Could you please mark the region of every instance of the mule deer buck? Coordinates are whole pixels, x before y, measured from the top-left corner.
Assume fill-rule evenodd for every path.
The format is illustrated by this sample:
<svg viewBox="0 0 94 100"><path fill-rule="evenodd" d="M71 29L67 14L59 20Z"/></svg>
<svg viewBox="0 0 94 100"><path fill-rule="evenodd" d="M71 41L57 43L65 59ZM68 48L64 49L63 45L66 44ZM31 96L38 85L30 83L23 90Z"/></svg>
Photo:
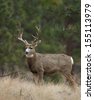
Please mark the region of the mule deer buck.
<svg viewBox="0 0 94 100"><path fill-rule="evenodd" d="M33 36L34 40L33 39L32 43L28 43L27 41L22 38L23 33L22 31L19 35L18 39L24 43L26 47L25 53L27 60L28 65L30 70L33 74L37 74L38 76L38 80L39 82L44 80L43 79L44 74L48 74L49 75L53 73L58 72L62 73L66 78L70 85L72 85L74 87L76 83L75 82L71 73L72 69L73 61L72 57L65 54L46 54L36 53L35 49L41 41L41 39L40 41L37 37ZM39 29L37 26L37 30L39 31Z"/></svg>

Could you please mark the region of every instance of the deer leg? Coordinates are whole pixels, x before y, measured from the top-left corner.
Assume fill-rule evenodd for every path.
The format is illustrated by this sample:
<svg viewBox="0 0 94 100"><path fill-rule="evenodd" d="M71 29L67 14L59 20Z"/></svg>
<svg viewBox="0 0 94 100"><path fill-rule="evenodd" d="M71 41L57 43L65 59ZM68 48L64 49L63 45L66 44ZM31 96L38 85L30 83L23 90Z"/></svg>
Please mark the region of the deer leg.
<svg viewBox="0 0 94 100"><path fill-rule="evenodd" d="M43 84L44 83L43 79L43 75L44 73L45 72L42 71L38 72L38 82L39 84Z"/></svg>
<svg viewBox="0 0 94 100"><path fill-rule="evenodd" d="M69 85L73 87L75 89L77 85L74 79L71 74L67 73L63 73L63 74L66 78L67 82L68 80Z"/></svg>
<svg viewBox="0 0 94 100"><path fill-rule="evenodd" d="M62 74L63 83L66 84L66 77L63 75Z"/></svg>
<svg viewBox="0 0 94 100"><path fill-rule="evenodd" d="M38 77L39 75L37 73L33 75L33 80L35 84L38 84Z"/></svg>

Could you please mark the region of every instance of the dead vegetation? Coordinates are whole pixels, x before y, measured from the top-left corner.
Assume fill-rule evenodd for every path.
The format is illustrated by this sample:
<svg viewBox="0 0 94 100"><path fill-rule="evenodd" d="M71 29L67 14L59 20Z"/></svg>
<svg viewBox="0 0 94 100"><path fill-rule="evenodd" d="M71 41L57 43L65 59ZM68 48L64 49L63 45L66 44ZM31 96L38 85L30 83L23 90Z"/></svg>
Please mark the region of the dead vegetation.
<svg viewBox="0 0 94 100"><path fill-rule="evenodd" d="M0 100L80 100L80 88L81 87L77 88L76 92L72 91L71 88L63 84L56 84L50 83L46 83L42 85L36 85L34 84L30 81L22 80L18 78L12 79L10 77L6 77L4 78L0 78Z"/></svg>

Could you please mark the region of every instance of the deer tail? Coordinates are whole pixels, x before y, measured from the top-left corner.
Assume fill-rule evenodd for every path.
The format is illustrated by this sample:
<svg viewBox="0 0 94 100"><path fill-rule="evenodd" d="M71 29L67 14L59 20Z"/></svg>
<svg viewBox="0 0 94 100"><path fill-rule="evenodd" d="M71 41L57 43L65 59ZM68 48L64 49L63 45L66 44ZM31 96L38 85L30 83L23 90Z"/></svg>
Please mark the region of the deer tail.
<svg viewBox="0 0 94 100"><path fill-rule="evenodd" d="M71 72L72 76L74 73L74 68L75 66L73 58L71 57L72 68Z"/></svg>

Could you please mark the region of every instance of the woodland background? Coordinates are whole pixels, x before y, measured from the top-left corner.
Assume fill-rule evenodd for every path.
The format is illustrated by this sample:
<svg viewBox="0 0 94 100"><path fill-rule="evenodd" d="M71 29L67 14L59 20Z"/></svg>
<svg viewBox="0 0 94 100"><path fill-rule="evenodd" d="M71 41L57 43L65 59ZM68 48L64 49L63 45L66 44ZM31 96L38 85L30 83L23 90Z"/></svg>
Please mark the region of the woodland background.
<svg viewBox="0 0 94 100"><path fill-rule="evenodd" d="M73 57L75 62L76 63L80 63L81 45L81 37L80 26L81 22L80 13L81 15L80 8L80 0L0 0L0 70L8 69L9 70L14 70L17 68L22 69L26 69L27 67L26 60L24 54L25 48L24 44L17 39L18 35L18 31L19 27L18 28L19 23L21 23L24 33L24 39L28 40L30 42L33 40L32 35L32 34L36 36L36 30L35 26L40 26L41 28L41 32L39 33L39 37L42 41L36 49L36 52L45 53L65 53Z"/></svg>

